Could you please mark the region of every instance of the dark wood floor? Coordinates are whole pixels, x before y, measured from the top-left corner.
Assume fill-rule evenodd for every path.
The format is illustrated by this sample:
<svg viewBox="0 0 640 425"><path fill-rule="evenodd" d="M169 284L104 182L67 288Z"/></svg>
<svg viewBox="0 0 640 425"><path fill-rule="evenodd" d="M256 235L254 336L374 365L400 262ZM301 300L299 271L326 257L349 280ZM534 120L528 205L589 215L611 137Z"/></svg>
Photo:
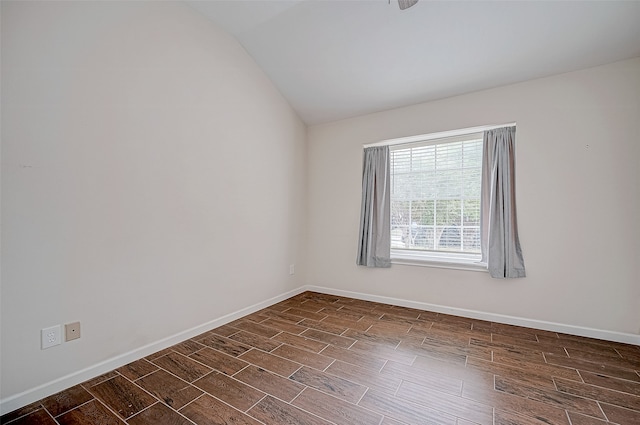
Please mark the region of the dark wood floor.
<svg viewBox="0 0 640 425"><path fill-rule="evenodd" d="M307 292L135 362L2 417L2 424L125 424L136 425L229 424L238 425L267 424L303 425L336 424L374 425L423 424L469 425L474 424L539 424L594 425L609 422L623 425L640 424L640 347L482 321L328 295Z"/></svg>

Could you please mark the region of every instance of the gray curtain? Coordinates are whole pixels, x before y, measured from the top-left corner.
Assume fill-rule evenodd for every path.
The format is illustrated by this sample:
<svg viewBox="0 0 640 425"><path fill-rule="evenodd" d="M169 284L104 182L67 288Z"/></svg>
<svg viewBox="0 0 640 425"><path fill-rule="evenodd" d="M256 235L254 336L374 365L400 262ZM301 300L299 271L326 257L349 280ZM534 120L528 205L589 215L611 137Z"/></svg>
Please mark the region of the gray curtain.
<svg viewBox="0 0 640 425"><path fill-rule="evenodd" d="M518 235L516 215L515 182L515 127L504 127L484 132L481 201L481 242L482 262L486 264L491 276L495 278L516 278L525 277L525 267Z"/></svg>
<svg viewBox="0 0 640 425"><path fill-rule="evenodd" d="M357 264L369 267L391 267L390 251L390 158L388 145L379 147L372 147L364 149L363 164L362 195Z"/></svg>

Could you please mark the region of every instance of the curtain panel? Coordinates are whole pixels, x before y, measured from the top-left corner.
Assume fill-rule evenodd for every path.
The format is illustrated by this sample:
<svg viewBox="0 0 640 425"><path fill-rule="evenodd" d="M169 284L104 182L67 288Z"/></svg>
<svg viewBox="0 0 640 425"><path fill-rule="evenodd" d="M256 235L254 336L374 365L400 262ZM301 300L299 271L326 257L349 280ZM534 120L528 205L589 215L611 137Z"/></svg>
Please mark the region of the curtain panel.
<svg viewBox="0 0 640 425"><path fill-rule="evenodd" d="M481 195L481 246L482 258L481 262L486 264L490 274L494 278L518 278L526 276L524 262L517 229L515 186L515 126L484 131Z"/></svg>
<svg viewBox="0 0 640 425"><path fill-rule="evenodd" d="M362 197L358 249L358 253L356 263L362 266L384 268L391 267L390 250L390 155L388 146L365 148L363 158Z"/></svg>

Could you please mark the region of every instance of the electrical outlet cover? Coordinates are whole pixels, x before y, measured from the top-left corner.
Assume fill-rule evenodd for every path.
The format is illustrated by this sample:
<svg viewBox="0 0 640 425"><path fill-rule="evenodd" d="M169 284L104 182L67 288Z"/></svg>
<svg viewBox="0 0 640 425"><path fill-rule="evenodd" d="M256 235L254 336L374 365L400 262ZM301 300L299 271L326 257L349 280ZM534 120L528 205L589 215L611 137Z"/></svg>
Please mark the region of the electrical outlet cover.
<svg viewBox="0 0 640 425"><path fill-rule="evenodd" d="M65 341L69 341L80 338L80 322L73 322L75 323L65 324Z"/></svg>
<svg viewBox="0 0 640 425"><path fill-rule="evenodd" d="M57 345L61 344L62 340L61 339L61 325L57 325L52 327L41 329L41 339L42 349L46 349L51 347Z"/></svg>

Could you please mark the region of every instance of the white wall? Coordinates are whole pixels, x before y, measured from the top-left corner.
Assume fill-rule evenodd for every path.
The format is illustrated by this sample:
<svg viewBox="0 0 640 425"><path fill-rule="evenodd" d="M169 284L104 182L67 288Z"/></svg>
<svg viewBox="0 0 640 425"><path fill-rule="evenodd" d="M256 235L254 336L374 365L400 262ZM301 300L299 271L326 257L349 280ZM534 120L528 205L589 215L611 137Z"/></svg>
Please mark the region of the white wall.
<svg viewBox="0 0 640 425"><path fill-rule="evenodd" d="M640 58L600 67L312 127L308 130L309 158L308 284L458 308L610 331L637 334L640 330ZM492 280L487 273L394 265L391 269L368 269L355 266L361 191L362 145L384 139L517 121L517 202L520 234L528 277L516 280Z"/></svg>
<svg viewBox="0 0 640 425"><path fill-rule="evenodd" d="M151 2L2 2L2 180L1 395L3 399L303 285L306 205L306 127L238 43L182 3ZM41 351L39 329L78 320L82 323L82 339ZM296 275L288 276L291 263L296 263Z"/></svg>

